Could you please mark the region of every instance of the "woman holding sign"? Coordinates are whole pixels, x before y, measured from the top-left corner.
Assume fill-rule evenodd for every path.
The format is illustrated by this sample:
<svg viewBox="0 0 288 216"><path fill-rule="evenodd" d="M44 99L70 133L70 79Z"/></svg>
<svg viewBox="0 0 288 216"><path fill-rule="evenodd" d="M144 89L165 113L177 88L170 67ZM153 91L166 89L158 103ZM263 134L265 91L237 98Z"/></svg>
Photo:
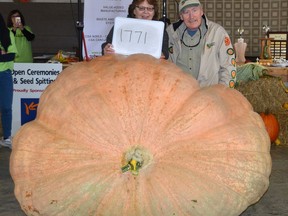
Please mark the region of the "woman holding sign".
<svg viewBox="0 0 288 216"><path fill-rule="evenodd" d="M129 5L128 12L128 18L132 18L150 20L158 20L158 5L157 0L133 0L133 2ZM102 55L110 54L114 54L115 52L112 45L114 26L110 31L108 35L107 34L106 42L102 44ZM167 30L164 30L162 48L162 53L161 58L166 59L168 59L169 55L168 46L168 35L166 31Z"/></svg>

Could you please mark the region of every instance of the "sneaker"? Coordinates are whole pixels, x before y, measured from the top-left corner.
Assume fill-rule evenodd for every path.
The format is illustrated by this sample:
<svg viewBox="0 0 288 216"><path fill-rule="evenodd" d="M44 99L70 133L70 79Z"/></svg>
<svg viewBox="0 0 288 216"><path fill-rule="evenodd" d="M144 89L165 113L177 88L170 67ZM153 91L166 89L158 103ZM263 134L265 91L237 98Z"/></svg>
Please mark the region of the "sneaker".
<svg viewBox="0 0 288 216"><path fill-rule="evenodd" d="M4 140L3 137L0 141L0 143L3 147L7 147L11 149L12 149L12 144L11 137L8 138Z"/></svg>

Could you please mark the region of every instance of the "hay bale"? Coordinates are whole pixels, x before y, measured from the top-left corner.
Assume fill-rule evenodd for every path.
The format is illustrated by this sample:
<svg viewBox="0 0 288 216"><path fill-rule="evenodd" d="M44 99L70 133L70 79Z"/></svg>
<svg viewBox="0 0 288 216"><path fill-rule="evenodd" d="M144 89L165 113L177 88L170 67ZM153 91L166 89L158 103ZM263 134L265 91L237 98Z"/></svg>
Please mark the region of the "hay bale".
<svg viewBox="0 0 288 216"><path fill-rule="evenodd" d="M281 78L267 75L265 75L254 81L243 82L239 82L236 88L239 91L245 96L252 105L255 111L259 113L267 110L271 113L275 115L279 122L280 126L280 131L279 138L281 142L281 145L288 145L288 110L283 109L283 104L288 102L288 91L283 82Z"/></svg>

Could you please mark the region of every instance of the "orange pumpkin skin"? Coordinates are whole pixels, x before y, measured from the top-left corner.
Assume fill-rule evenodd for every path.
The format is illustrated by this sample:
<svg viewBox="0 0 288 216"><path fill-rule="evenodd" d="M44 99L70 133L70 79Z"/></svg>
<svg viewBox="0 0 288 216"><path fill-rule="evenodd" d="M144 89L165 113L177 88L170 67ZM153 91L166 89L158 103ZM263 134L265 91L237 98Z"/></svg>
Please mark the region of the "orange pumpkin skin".
<svg viewBox="0 0 288 216"><path fill-rule="evenodd" d="M270 138L270 141L273 142L278 138L279 134L279 123L275 116L276 115L274 115L270 113L265 113L263 111L260 115L265 125L265 126Z"/></svg>
<svg viewBox="0 0 288 216"><path fill-rule="evenodd" d="M127 57L115 55L99 57L89 62L78 63L65 69L41 96L36 119L22 126L14 138L10 164L11 174L15 184L15 195L26 215L80 215L137 216L174 215L182 216L209 215L238 215L250 205L258 201L268 188L271 169L270 141L261 117L253 111L252 107L242 94L235 90L219 85L201 89L195 80L168 61L156 59L148 55L137 54ZM142 162L138 175L132 172L122 170L132 157Z"/></svg>

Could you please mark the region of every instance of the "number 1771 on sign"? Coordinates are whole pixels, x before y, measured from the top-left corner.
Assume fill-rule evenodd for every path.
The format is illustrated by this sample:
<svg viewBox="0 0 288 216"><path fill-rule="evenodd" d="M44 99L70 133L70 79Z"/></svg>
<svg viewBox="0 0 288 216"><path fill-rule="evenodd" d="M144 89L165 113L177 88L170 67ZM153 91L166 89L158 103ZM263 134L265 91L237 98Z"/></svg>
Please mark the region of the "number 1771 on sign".
<svg viewBox="0 0 288 216"><path fill-rule="evenodd" d="M120 39L121 43L135 43L140 44L138 43L146 44L147 40L147 32L140 31L134 30L125 29L121 29L120 34Z"/></svg>

